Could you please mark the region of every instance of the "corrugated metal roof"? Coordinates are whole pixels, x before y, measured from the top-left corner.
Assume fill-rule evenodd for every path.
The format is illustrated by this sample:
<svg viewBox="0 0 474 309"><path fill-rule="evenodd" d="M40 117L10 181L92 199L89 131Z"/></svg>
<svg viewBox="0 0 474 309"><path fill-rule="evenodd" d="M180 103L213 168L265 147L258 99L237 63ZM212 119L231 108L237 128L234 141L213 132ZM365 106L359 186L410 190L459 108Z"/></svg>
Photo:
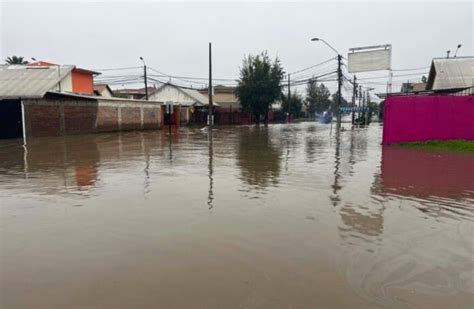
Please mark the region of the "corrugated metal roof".
<svg viewBox="0 0 474 309"><path fill-rule="evenodd" d="M194 89L184 88L177 86L169 84L163 84L162 86L158 88L154 91L150 93L150 96L157 92L161 91L166 87L172 87L184 93L185 94L194 101L189 104L190 105L195 105L199 106L208 105L209 103L209 98L198 91ZM191 102L175 102L182 105L190 103ZM213 101L214 106L218 106L220 105Z"/></svg>
<svg viewBox="0 0 474 309"><path fill-rule="evenodd" d="M181 88L177 87L178 88L192 98L198 103L202 104L203 105L208 105L209 103L209 98L200 93L196 90L192 89Z"/></svg>
<svg viewBox="0 0 474 309"><path fill-rule="evenodd" d="M433 59L426 89L429 90L445 89L450 88L457 88L474 87L474 57L458 57L456 58L437 58Z"/></svg>
<svg viewBox="0 0 474 309"><path fill-rule="evenodd" d="M93 95L81 94L69 92L63 92L49 91L44 95L47 97L66 97L83 99L87 100L102 101L114 101L126 103L149 103L162 105L163 103L164 102L157 101L143 100L133 99L114 97L106 97Z"/></svg>
<svg viewBox="0 0 474 309"><path fill-rule="evenodd" d="M58 83L59 80L57 67L35 67L24 65L0 65L0 99L23 98L41 98ZM75 67L71 65L60 67L60 80L64 79Z"/></svg>

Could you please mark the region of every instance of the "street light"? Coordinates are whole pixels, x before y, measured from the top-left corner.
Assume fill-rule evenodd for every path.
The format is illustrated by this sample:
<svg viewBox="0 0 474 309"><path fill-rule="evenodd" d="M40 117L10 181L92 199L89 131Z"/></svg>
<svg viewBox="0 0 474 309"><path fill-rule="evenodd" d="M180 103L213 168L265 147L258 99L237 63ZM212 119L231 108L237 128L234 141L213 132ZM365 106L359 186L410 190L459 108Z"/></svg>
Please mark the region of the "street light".
<svg viewBox="0 0 474 309"><path fill-rule="evenodd" d="M457 55L458 50L463 46L460 44L458 44L457 47L456 52L455 50L454 59Z"/></svg>
<svg viewBox="0 0 474 309"><path fill-rule="evenodd" d="M147 77L147 69L146 64L143 58L143 57L140 56L139 59L143 62L144 72L144 76L145 92L145 97L147 101L148 99L148 94Z"/></svg>
<svg viewBox="0 0 474 309"><path fill-rule="evenodd" d="M311 41L320 41L322 42L331 49L337 54L338 64L338 71L337 69L338 77L338 96L337 117L337 127L339 128L341 124L341 115L340 111L341 101L341 96L342 78L342 74L341 65L342 57L338 51L323 39L319 38L312 38Z"/></svg>
<svg viewBox="0 0 474 309"><path fill-rule="evenodd" d="M319 38L314 38L310 40L313 41L320 41L327 45L330 48L339 56L340 55L338 51L323 39Z"/></svg>

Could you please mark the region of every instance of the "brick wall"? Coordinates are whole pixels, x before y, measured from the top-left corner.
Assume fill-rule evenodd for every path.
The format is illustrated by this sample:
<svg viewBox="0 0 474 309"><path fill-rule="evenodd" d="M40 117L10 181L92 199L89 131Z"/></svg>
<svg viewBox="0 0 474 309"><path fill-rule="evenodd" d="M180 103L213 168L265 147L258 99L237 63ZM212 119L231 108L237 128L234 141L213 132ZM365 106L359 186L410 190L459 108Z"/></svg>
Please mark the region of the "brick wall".
<svg viewBox="0 0 474 309"><path fill-rule="evenodd" d="M117 131L119 130L118 111L119 107L115 107L101 106L102 107L98 109L97 120L97 131L100 132Z"/></svg>
<svg viewBox="0 0 474 309"><path fill-rule="evenodd" d="M121 109L121 130L136 130L141 129L141 112L139 107L124 107L122 108Z"/></svg>
<svg viewBox="0 0 474 309"><path fill-rule="evenodd" d="M97 112L98 108L97 104L92 104L88 106L63 106L64 112L65 133L68 135L73 134L88 133L92 133L96 131L95 123L96 123Z"/></svg>
<svg viewBox="0 0 474 309"><path fill-rule="evenodd" d="M113 100L99 100L42 99L38 100L23 100L25 115L25 129L27 137L52 136L101 132L107 132L125 130L158 129L160 126L160 105L155 103L150 103L132 102Z"/></svg>
<svg viewBox="0 0 474 309"><path fill-rule="evenodd" d="M143 123L144 129L158 129L159 127L160 109L159 107L157 108L143 108Z"/></svg>
<svg viewBox="0 0 474 309"><path fill-rule="evenodd" d="M60 110L59 106L48 106L40 105L36 106L25 106L25 125L26 135L34 137L47 136L57 136L61 135L61 123Z"/></svg>

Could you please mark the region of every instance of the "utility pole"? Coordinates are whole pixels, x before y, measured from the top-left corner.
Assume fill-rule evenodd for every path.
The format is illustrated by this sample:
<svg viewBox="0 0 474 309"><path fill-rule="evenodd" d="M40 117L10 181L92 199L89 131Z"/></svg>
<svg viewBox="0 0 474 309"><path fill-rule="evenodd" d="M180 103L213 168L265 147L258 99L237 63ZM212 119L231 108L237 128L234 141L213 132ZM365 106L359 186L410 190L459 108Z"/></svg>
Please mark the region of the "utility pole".
<svg viewBox="0 0 474 309"><path fill-rule="evenodd" d="M290 78L291 74L288 74L288 93L287 97L288 103L288 119L287 121L289 124L290 120L290 115L291 117L290 110L290 98L291 94L290 83Z"/></svg>
<svg viewBox="0 0 474 309"><path fill-rule="evenodd" d="M145 97L147 101L149 99L148 94L147 78L147 68L145 64L144 67L144 76L145 92Z"/></svg>
<svg viewBox="0 0 474 309"><path fill-rule="evenodd" d="M209 83L208 90L209 104L208 123L210 128L212 129L213 121L213 100L212 95L213 97L212 90L212 46L210 41L209 43Z"/></svg>
<svg viewBox="0 0 474 309"><path fill-rule="evenodd" d="M339 129L341 125L341 115L340 111L341 103L341 92L342 80L342 76L341 63L342 57L339 53L337 57L338 59L338 91L337 116L337 128Z"/></svg>
<svg viewBox="0 0 474 309"><path fill-rule="evenodd" d="M359 85L359 89L358 96L359 100L358 113L358 118L360 122L361 112L361 105L362 95L363 97L362 92L362 87L363 86Z"/></svg>
<svg viewBox="0 0 474 309"><path fill-rule="evenodd" d="M356 99L357 86L356 79L357 81L356 75L354 75L353 86L352 106L352 125L356 124L355 123L355 117Z"/></svg>
<svg viewBox="0 0 474 309"><path fill-rule="evenodd" d="M144 57L140 57L140 60L142 60L144 67L143 65L144 71L144 77L145 93L145 97L147 101L149 99L148 94L147 77L147 69L146 64L143 58Z"/></svg>
<svg viewBox="0 0 474 309"><path fill-rule="evenodd" d="M371 88L367 89L366 96L367 94L366 101L366 105L365 103L366 107L365 114L364 120L365 118L365 125L368 125L369 123L369 118L368 120L369 115L369 111L370 95L370 89Z"/></svg>

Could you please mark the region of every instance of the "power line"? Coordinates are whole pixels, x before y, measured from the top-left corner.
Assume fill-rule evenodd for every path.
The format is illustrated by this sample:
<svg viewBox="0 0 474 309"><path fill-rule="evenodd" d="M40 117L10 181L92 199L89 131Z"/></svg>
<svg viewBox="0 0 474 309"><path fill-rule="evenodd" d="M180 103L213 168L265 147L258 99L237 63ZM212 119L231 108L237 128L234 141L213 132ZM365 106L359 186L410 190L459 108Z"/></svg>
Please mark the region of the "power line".
<svg viewBox="0 0 474 309"><path fill-rule="evenodd" d="M324 64L337 59L338 58L334 57L329 59L328 59L322 62L311 66L306 68L300 69L300 70L289 73L287 74L295 75L299 73L313 68Z"/></svg>
<svg viewBox="0 0 474 309"><path fill-rule="evenodd" d="M94 71L117 71L122 70L137 69L142 67L123 67L121 68L110 68L98 69L94 69Z"/></svg>

